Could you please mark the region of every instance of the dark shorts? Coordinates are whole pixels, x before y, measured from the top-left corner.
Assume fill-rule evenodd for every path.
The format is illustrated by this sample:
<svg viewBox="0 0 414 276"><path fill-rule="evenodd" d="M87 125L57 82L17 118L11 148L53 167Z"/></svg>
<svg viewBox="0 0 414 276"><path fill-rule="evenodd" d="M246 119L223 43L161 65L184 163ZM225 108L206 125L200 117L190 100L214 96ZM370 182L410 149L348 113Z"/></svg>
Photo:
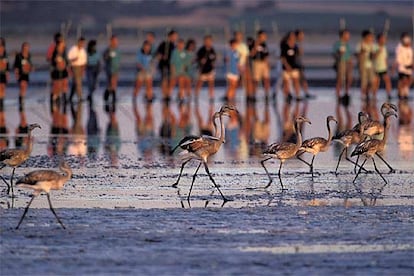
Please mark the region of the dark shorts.
<svg viewBox="0 0 414 276"><path fill-rule="evenodd" d="M6 73L0 73L0 83L5 84L7 83Z"/></svg>
<svg viewBox="0 0 414 276"><path fill-rule="evenodd" d="M376 72L376 75L381 78L388 73L386 72L388 71L382 71L380 72Z"/></svg>
<svg viewBox="0 0 414 276"><path fill-rule="evenodd" d="M64 79L68 77L68 73L67 70L62 71L54 70L51 72L51 76L52 80L59 80Z"/></svg>
<svg viewBox="0 0 414 276"><path fill-rule="evenodd" d="M29 82L29 74L20 74L19 77L18 82L24 81Z"/></svg>
<svg viewBox="0 0 414 276"><path fill-rule="evenodd" d="M400 80L404 79L409 78L412 76L404 73L398 73L399 79Z"/></svg>
<svg viewBox="0 0 414 276"><path fill-rule="evenodd" d="M160 72L161 80L167 79L168 81L171 77L171 71L169 66L161 66L163 67L159 67Z"/></svg>

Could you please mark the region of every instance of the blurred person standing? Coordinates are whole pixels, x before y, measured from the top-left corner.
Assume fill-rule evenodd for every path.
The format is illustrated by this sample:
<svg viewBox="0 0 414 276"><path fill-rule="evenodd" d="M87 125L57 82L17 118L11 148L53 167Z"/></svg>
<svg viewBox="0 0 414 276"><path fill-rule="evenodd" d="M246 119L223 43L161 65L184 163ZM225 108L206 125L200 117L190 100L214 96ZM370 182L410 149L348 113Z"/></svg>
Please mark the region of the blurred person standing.
<svg viewBox="0 0 414 276"><path fill-rule="evenodd" d="M292 85L295 92L296 97L296 101L301 101L302 99L300 96L300 84L299 80L300 76L300 66L301 65L297 64L298 50L296 43L296 37L294 32L289 32L282 40L280 45L281 51L280 56L282 64L283 72L283 88L285 99L289 102L292 98L291 92L290 90Z"/></svg>
<svg viewBox="0 0 414 276"><path fill-rule="evenodd" d="M68 88L68 61L66 53L66 45L64 40L58 42L52 55L51 64L51 68L52 68L51 72L52 86L51 105L56 104L60 97L64 98L63 99L63 103L67 102L66 101L66 95Z"/></svg>
<svg viewBox="0 0 414 276"><path fill-rule="evenodd" d="M334 65L334 69L336 73L336 92L337 100L347 105L349 104L349 90L352 84L353 69L352 56L351 46L349 45L350 33L348 29L344 29L339 31L339 40L333 44L333 49ZM341 97L341 91L344 86L344 93Z"/></svg>
<svg viewBox="0 0 414 276"><path fill-rule="evenodd" d="M252 77L251 63L249 66L249 48L243 39L243 33L240 31L236 31L234 34L234 38L236 42L236 48L239 54L239 74L241 79L242 85L245 88L247 97L253 99L254 97L254 87Z"/></svg>
<svg viewBox="0 0 414 276"><path fill-rule="evenodd" d="M0 111L3 111L4 103L4 98L6 95L6 87L9 77L9 65L8 58L6 50L5 39L1 37L0 44Z"/></svg>
<svg viewBox="0 0 414 276"><path fill-rule="evenodd" d="M361 96L363 100L369 100L370 96L370 92L373 92L375 75L374 74L373 61L373 57L375 53L374 44L374 37L373 33L369 30L364 30L361 35L361 41L357 44L356 49L356 54L359 66L360 81L361 89ZM372 95L375 96L375 94Z"/></svg>
<svg viewBox="0 0 414 276"><path fill-rule="evenodd" d="M408 99L409 93L410 88L412 84L413 66L413 55L412 40L408 33L404 32L400 38L400 42L397 46L395 50L395 55L396 63L398 74L398 97L404 100Z"/></svg>
<svg viewBox="0 0 414 276"><path fill-rule="evenodd" d="M71 88L70 101L72 102L75 91L76 91L78 102L82 101L82 89L83 83L82 83L86 65L87 63L87 54L85 48L85 37L80 37L77 42L77 44L71 47L68 53L68 59L70 63L72 76L72 84Z"/></svg>
<svg viewBox="0 0 414 276"><path fill-rule="evenodd" d="M188 84L190 78L189 73L189 69L191 65L191 57L185 49L185 42L183 39L179 39L177 43L177 47L173 51L171 57L171 78L175 80L171 83L178 83L178 87L179 91L178 95L178 99L181 103L185 100L186 92L189 97ZM173 87L170 88L173 89Z"/></svg>
<svg viewBox="0 0 414 276"><path fill-rule="evenodd" d="M303 61L304 52L303 43L305 36L304 30L298 29L296 30L295 31L296 41L296 45L298 50L297 61L296 61L300 68L299 73L300 71L300 77L299 81L306 98L309 99L315 98L315 95L310 94L309 91L308 83L306 78L304 70L305 70L304 66Z"/></svg>
<svg viewBox="0 0 414 276"><path fill-rule="evenodd" d="M388 100L389 100L393 97L391 96L392 86L390 76L388 73L388 51L386 46L387 38L384 33L377 34L377 43L374 48L375 53L374 56L375 81L373 92L374 96L375 96L380 86L381 80L385 81L384 82Z"/></svg>
<svg viewBox="0 0 414 276"><path fill-rule="evenodd" d="M240 75L241 68L240 61L240 53L238 50L238 44L235 39L231 39L229 43L230 49L226 52L225 57L226 69L227 88L226 95L224 99L226 101L233 102L235 97L236 92Z"/></svg>
<svg viewBox="0 0 414 276"><path fill-rule="evenodd" d="M146 88L146 93L145 98L147 102L153 102L153 93L152 89L153 83L152 68L151 63L152 59L151 48L151 44L149 41L145 40L142 45L141 49L138 50L136 58L136 66L137 72L134 90L133 98L134 103L143 84L145 84Z"/></svg>
<svg viewBox="0 0 414 276"><path fill-rule="evenodd" d="M263 85L265 93L265 100L268 101L269 94L270 88L270 75L269 54L269 50L266 43L267 39L267 35L265 31L261 30L257 31L257 36L254 45L250 51L250 55L252 59L252 65L254 82L255 88L255 92L260 82L263 82Z"/></svg>
<svg viewBox="0 0 414 276"><path fill-rule="evenodd" d="M217 56L213 44L212 36L207 34L204 38L204 44L197 52L196 56L196 60L198 67L198 77L195 90L195 96L198 100L199 93L202 86L203 82L208 82L209 94L209 98L210 102L214 102L214 95L215 73L215 63Z"/></svg>
<svg viewBox="0 0 414 276"><path fill-rule="evenodd" d="M21 47L21 52L16 54L13 68L15 73L16 79L19 84L19 106L22 110L24 107L24 100L26 93L29 81L29 74L33 69L33 65L31 60L30 47L29 42L24 42Z"/></svg>
<svg viewBox="0 0 414 276"><path fill-rule="evenodd" d="M46 56L46 61L49 63L53 62L52 61L52 57L55 50L56 46L58 43L59 42L64 40L64 39L63 35L59 32L58 32L54 34L53 40L50 44L47 51Z"/></svg>
<svg viewBox="0 0 414 276"><path fill-rule="evenodd" d="M97 50L97 41L95 40L91 40L88 42L87 49L87 55L86 74L88 90L89 94L87 99L91 102L93 101L93 94L97 87L98 81L98 77L101 67L100 55Z"/></svg>
<svg viewBox="0 0 414 276"><path fill-rule="evenodd" d="M164 100L169 101L171 96L171 92L174 86L174 81L171 77L171 57L172 53L175 48L175 44L178 38L178 33L172 29L168 34L166 40L161 43L158 47L156 51L156 55L158 62L158 68L160 72L161 80L162 96Z"/></svg>
<svg viewBox="0 0 414 276"><path fill-rule="evenodd" d="M119 43L118 37L116 35L112 35L110 39L108 48L104 51L103 56L105 66L105 70L107 78L107 87L104 94L104 99L106 106L110 106L115 107L116 97L116 90L117 88L119 75L121 58L121 54L118 47ZM112 98L112 105L110 105L109 100L110 95Z"/></svg>

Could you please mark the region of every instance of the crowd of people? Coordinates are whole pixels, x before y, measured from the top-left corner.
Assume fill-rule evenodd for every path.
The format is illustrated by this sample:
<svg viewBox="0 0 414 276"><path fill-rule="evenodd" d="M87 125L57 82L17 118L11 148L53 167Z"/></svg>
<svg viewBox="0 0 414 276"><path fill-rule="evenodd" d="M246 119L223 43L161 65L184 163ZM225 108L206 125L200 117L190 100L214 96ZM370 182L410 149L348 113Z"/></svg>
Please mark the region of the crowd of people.
<svg viewBox="0 0 414 276"><path fill-rule="evenodd" d="M174 89L177 88L177 99L181 102L187 101L192 97L197 100L204 82L208 84L209 101L214 101L215 69L218 55L215 49L212 35L205 35L201 48L197 48L195 39L183 40L175 30L171 30L164 41L156 47L154 33L148 32L136 56L136 78L133 93L134 101L145 85L145 99L150 102L154 99L153 82L157 67L161 81L162 99L168 101L172 98ZM354 59L358 66L362 99L374 98L383 80L388 98L392 97L391 74L398 71L398 98L407 99L412 84L413 66L413 57L412 40L408 33L403 33L399 43L395 50L395 62L389 65L388 51L386 47L387 37L385 33L378 34L375 42L374 32L367 30L363 31L359 42L354 51L349 43L351 32L345 29L340 31L338 41L333 44L334 67L336 74L336 94L339 101L349 104L350 88L353 83ZM78 100L86 99L91 100L97 87L98 77L103 65L107 80L104 96L105 102L116 103L116 93L121 65L121 52L118 46L119 42L116 35L111 36L108 46L101 55L97 50L97 40L91 40L86 44L85 37L80 37L75 44L67 50L66 42L62 33L57 33L47 51L46 58L50 66L50 76L52 81L51 101L72 102L76 96ZM267 33L263 30L258 30L255 38L249 37L245 40L242 33L237 31L228 43L224 54L225 74L227 85L225 101L234 101L239 86L244 86L247 101L255 101L257 88L262 85L266 101L271 95L271 65L269 61L271 55L267 43ZM303 42L305 33L301 30L289 32L280 40L280 60L282 67L281 81L283 93L286 100L299 100L316 97L310 94L305 74ZM4 98L6 85L9 79L9 71L13 69L20 88L19 103L23 104L29 81L29 76L33 69L29 42L24 42L21 47L21 51L16 54L13 66L10 69L5 39L1 37L0 50L0 102ZM83 83L85 74L89 96L83 97ZM71 78L71 87L69 88L69 78Z"/></svg>

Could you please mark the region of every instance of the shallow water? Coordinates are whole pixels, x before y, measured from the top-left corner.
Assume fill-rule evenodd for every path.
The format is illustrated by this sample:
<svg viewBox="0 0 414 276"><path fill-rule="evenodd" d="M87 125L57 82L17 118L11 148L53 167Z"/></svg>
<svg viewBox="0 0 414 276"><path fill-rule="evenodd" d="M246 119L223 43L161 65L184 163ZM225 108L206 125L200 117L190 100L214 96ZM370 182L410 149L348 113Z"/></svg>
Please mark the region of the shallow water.
<svg viewBox="0 0 414 276"><path fill-rule="evenodd" d="M17 176L39 168L55 168L62 154L72 167L74 175L61 191L52 191L52 203L68 229L60 230L49 210L46 198L41 196L35 200L20 230L13 230L29 198L30 191L18 189L14 201L3 193L0 199L1 275L29 273L36 275L47 274L213 274L283 274L383 274L412 275L414 256L414 188L413 123L402 125L393 118L385 158L397 171L389 175L386 165L377 162L388 184L372 172L360 176L354 185L353 166L345 161L341 163L338 177L333 173L341 147L335 145L315 158L315 176L313 180L304 164L296 160L287 161L282 172L282 181L287 190L282 193L277 176L278 162L268 162L267 166L274 175L273 184L267 189L259 189L269 182L260 162L261 144L270 144L290 135L292 117L303 114L313 122L303 128L305 138L327 135L325 116L332 115L338 118L340 130L353 125L359 110L375 107L374 118L385 98L382 92L374 106L360 106L357 90L349 109L335 104L334 92L327 89L312 89L318 99L305 102L285 104L280 96L276 102L265 103L260 93L256 105L245 105L241 93L236 104L241 118L226 119L226 143L209 164L210 170L224 195L231 200L225 204L203 169L195 180L190 203L187 197L197 162L188 163L177 189L171 187L178 176L180 164L179 155L164 154L186 134L198 134L212 112L220 109L220 101L210 105L204 89L198 107L193 104L179 106L174 100L167 108L158 100L149 106L139 99L135 113L129 89L119 89L119 98L115 114L105 112L101 94L97 94L92 109L86 102L71 109L50 112L46 90L30 90L24 114L19 113L17 102L11 95L17 92L9 88L3 115L9 134L9 146L14 146L14 132L24 115L29 123L38 122L43 128L34 130L35 144L31 159L15 171ZM397 103L401 120L413 107L413 103ZM52 126L61 128L60 134L51 135ZM163 139L159 135L162 122L166 135ZM5 167L2 172L8 179L11 169ZM216 98L223 96L225 90L217 89ZM367 168L373 172L372 163L368 162ZM197 111L201 115L202 123L197 119Z"/></svg>

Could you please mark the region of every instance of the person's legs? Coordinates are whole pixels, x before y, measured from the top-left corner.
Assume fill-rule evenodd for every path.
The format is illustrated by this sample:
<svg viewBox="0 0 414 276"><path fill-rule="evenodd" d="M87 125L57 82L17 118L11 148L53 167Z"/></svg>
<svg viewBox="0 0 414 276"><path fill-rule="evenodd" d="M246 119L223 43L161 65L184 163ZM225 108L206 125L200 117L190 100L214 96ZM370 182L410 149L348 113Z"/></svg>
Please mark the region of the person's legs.
<svg viewBox="0 0 414 276"><path fill-rule="evenodd" d="M215 78L213 73L211 73L211 75L208 81L209 95L210 100L214 100L215 93L214 92L215 79L213 78Z"/></svg>
<svg viewBox="0 0 414 276"><path fill-rule="evenodd" d="M142 81L140 77L137 77L135 83L133 95L134 99L135 98L139 95L139 91L140 91L142 85Z"/></svg>
<svg viewBox="0 0 414 276"><path fill-rule="evenodd" d="M299 70L295 69L291 71L291 74L293 83L294 91L295 89L296 99L300 99L300 89L299 74Z"/></svg>
<svg viewBox="0 0 414 276"><path fill-rule="evenodd" d="M391 98L392 85L390 77L388 73L386 72L387 73L383 74L382 78L384 82L385 86L385 88L388 98Z"/></svg>
<svg viewBox="0 0 414 276"><path fill-rule="evenodd" d="M153 81L151 76L148 76L145 81L146 87L146 98L149 102L150 101L153 99Z"/></svg>
<svg viewBox="0 0 414 276"><path fill-rule="evenodd" d="M184 100L185 96L185 78L183 76L179 76L178 79L179 96L179 100Z"/></svg>

